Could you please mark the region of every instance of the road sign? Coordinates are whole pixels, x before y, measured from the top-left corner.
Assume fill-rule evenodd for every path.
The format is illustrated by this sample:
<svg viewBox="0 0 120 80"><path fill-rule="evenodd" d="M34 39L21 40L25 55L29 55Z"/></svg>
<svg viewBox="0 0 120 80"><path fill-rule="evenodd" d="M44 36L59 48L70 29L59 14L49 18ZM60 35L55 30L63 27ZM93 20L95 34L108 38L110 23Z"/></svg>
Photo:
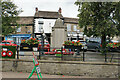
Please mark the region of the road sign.
<svg viewBox="0 0 120 80"><path fill-rule="evenodd" d="M38 79L41 80L42 80L42 77L39 65L39 63L35 55L34 54L33 52L33 59L34 67L30 75L27 80L29 80L31 76L32 76L35 71L36 71ZM39 76L40 74L40 78Z"/></svg>

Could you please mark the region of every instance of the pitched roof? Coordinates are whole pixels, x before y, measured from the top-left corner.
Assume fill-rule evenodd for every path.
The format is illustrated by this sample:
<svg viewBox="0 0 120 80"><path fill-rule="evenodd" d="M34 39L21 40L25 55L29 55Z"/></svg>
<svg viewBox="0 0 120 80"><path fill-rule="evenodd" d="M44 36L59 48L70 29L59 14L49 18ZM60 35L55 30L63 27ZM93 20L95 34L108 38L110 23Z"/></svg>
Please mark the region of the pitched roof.
<svg viewBox="0 0 120 80"><path fill-rule="evenodd" d="M62 14L57 13L59 12L46 11L39 11L35 13L35 17L48 18L55 19L59 18L63 18Z"/></svg>
<svg viewBox="0 0 120 80"><path fill-rule="evenodd" d="M17 19L17 23L20 24L33 24L34 20L33 22L34 18L34 16L18 16L20 17L18 21Z"/></svg>
<svg viewBox="0 0 120 80"><path fill-rule="evenodd" d="M78 19L79 20L78 18L74 18L64 17L64 23L73 23L78 24L79 23Z"/></svg>

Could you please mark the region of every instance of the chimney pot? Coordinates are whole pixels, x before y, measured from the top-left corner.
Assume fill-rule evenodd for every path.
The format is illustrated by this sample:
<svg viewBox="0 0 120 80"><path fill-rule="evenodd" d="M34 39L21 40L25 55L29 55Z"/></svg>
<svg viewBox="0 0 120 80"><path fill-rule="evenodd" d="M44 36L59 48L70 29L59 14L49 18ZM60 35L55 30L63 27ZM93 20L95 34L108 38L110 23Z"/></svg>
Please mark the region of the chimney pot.
<svg viewBox="0 0 120 80"><path fill-rule="evenodd" d="M36 12L38 12L38 7L35 8Z"/></svg>
<svg viewBox="0 0 120 80"><path fill-rule="evenodd" d="M58 11L60 13L60 15L62 11L61 6Z"/></svg>

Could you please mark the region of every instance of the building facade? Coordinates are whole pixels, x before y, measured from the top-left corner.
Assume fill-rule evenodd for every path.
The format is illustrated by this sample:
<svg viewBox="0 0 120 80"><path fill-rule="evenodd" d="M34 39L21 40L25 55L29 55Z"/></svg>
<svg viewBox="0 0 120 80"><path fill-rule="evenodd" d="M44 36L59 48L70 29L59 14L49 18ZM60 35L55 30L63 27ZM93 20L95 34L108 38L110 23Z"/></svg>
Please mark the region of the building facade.
<svg viewBox="0 0 120 80"><path fill-rule="evenodd" d="M33 29L34 23L33 25L34 21L33 23L34 19L34 17L33 16L29 16L23 17L21 16L19 20L16 22L20 25L15 25L11 27L17 28L15 27L20 27L18 28L17 29L14 33L13 31L13 34L12 34L5 36L5 40L11 40L15 41L18 45L22 42L20 41L24 39L29 39L33 34Z"/></svg>
<svg viewBox="0 0 120 80"><path fill-rule="evenodd" d="M62 15L62 10L63 9L59 8L58 12L54 11L39 11L37 7L36 10L35 8L36 12L34 16L34 20L35 24L34 22L35 25L33 30L35 31L33 31L35 35L36 38L38 34L39 35L41 32L43 30L46 36L46 39L51 43L50 39L51 37L52 29L55 24L55 22L59 17L63 22L63 24L66 28L67 26L67 40L77 40L77 36L79 36L79 39L83 39L83 30L79 27L78 22L78 18L74 18L64 17ZM78 32L79 29L79 34Z"/></svg>
<svg viewBox="0 0 120 80"><path fill-rule="evenodd" d="M5 40L13 40L18 44L22 43L21 42L21 40L26 39L28 39L32 36L33 37L39 38L40 37L37 35L41 35L41 31L44 31L47 42L48 40L50 44L51 43L51 39L52 29L55 24L55 22L59 17L62 21L64 26L67 27L67 40L77 40L77 36L79 36L79 39L82 39L83 37L83 30L79 27L78 22L78 18L74 18L64 17L62 15L62 9L60 8L59 7L58 11L39 11L38 8L35 8L35 15L33 16L20 16L20 18L17 22L20 26L16 31L15 33L7 36L5 36ZM16 25L17 26L12 26L14 27L18 26ZM79 29L79 34L78 32Z"/></svg>

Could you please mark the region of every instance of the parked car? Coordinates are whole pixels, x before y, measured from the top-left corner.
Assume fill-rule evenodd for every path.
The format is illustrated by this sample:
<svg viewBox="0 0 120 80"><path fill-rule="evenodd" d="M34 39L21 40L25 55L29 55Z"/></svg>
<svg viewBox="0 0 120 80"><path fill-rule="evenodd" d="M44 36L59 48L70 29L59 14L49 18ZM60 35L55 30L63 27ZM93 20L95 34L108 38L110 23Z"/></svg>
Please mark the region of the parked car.
<svg viewBox="0 0 120 80"><path fill-rule="evenodd" d="M1 42L0 45L3 46L3 45L8 46L16 46L17 48L17 45L14 41L10 40L5 40Z"/></svg>
<svg viewBox="0 0 120 80"><path fill-rule="evenodd" d="M87 44L84 40L80 40L80 43L82 43L82 51L84 48L84 51L87 51L87 47L88 49Z"/></svg>
<svg viewBox="0 0 120 80"><path fill-rule="evenodd" d="M100 42L92 41L87 41L87 49L90 50L95 50L96 52L100 51L100 47L101 43Z"/></svg>
<svg viewBox="0 0 120 80"><path fill-rule="evenodd" d="M48 52L48 48L50 51L50 45L48 41L44 41L44 50L47 50ZM38 51L40 47L41 50L42 46L41 40L38 47Z"/></svg>

